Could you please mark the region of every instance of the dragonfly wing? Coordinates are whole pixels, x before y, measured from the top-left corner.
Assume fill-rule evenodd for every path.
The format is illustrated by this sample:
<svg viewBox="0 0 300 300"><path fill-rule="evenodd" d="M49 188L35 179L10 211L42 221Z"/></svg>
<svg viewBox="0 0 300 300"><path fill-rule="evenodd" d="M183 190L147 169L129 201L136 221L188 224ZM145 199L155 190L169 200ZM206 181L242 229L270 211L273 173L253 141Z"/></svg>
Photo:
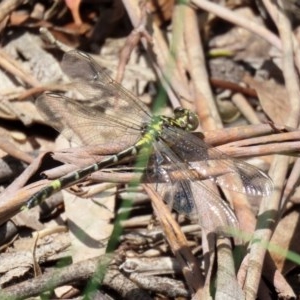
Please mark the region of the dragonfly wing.
<svg viewBox="0 0 300 300"><path fill-rule="evenodd" d="M244 193L250 196L268 196L272 193L273 189L273 183L269 177L269 176L259 169L245 162L235 159L228 160L210 160L206 163L200 162L193 162L190 164L197 172L203 176L210 173L215 174L208 177L220 186L233 191L238 192Z"/></svg>
<svg viewBox="0 0 300 300"><path fill-rule="evenodd" d="M201 181L194 181L191 179L192 175L188 164L181 162L180 158L172 151L164 141L160 140L154 145L155 152L158 156L156 166L152 167L155 171L150 180L154 180L156 182L165 182L156 184L156 187L158 191L162 196L165 201L177 211L186 215L189 217L194 216L198 218L200 226L208 231L217 231L221 228L230 226L235 228L238 226L238 222L233 212L227 203L222 200L219 195ZM178 174L180 178L185 178L182 180L178 179Z"/></svg>
<svg viewBox="0 0 300 300"><path fill-rule="evenodd" d="M75 50L73 50L64 55L62 63L62 69L72 80L72 85L85 97L95 103L103 109L105 109L105 113L109 115L117 116L122 119L131 121L132 119L139 123L148 121L152 118L146 105L142 103L140 99L131 93L111 78L106 69L98 64L93 58L86 54Z"/></svg>
<svg viewBox="0 0 300 300"><path fill-rule="evenodd" d="M268 196L272 193L273 187L273 183L269 176L267 175L259 169L247 163L237 159L233 159L220 151L208 145L202 140L189 133L174 127L169 127L164 136L162 136L173 150L180 158L182 160L189 163L190 168L196 170L200 178L212 180L221 186L233 191L245 193L251 196Z"/></svg>
<svg viewBox="0 0 300 300"><path fill-rule="evenodd" d="M113 148L113 144L118 145L122 144L126 147L133 144L140 138L141 134L140 124L138 124L132 120L124 120L116 116L108 115L104 114L100 108L96 109L87 106L82 103L59 94L51 93L45 93L38 98L36 102L37 107L44 119L48 121L54 128L60 132L69 140L73 141L78 144L84 143L86 145L91 145L102 144L108 141Z"/></svg>

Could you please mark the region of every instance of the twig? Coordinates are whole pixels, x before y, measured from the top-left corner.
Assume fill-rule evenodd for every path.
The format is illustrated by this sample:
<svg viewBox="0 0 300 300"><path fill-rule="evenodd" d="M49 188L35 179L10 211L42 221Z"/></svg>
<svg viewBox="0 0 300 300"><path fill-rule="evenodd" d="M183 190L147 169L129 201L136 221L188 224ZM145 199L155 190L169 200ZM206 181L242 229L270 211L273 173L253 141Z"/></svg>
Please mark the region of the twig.
<svg viewBox="0 0 300 300"><path fill-rule="evenodd" d="M9 72L13 75L20 78L23 82L31 86L35 87L40 85L40 83L30 74L24 70L23 69L23 68L18 62L13 59L6 53L2 50L0 50L0 66Z"/></svg>
<svg viewBox="0 0 300 300"><path fill-rule="evenodd" d="M51 271L43 275L26 282L17 284L9 288L3 289L0 294L0 298L4 300L26 298L33 296L39 295L43 292L56 287L75 282L85 281L91 277L97 270L97 265L108 259L104 257L99 258L95 258L83 261L71 265L67 267ZM145 299L149 300L152 299L148 294L119 272L112 269L107 269L103 280L103 284L118 292L122 298L131 299ZM99 286L102 283L98 282Z"/></svg>
<svg viewBox="0 0 300 300"><path fill-rule="evenodd" d="M152 186L148 184L144 184L144 187L150 198L153 204L154 211L159 219L161 225L165 234L169 244L172 250L182 268L182 272L186 279L186 283L188 284L192 294L194 294L203 288L204 284L204 280L203 276L200 272L200 267L199 269L198 264L187 245L186 239L179 226L175 221L171 215L169 210L157 193L153 190ZM206 293L203 290L202 293Z"/></svg>
<svg viewBox="0 0 300 300"><path fill-rule="evenodd" d="M281 50L282 48L282 41L279 40L277 36L268 30L254 22L248 19L241 17L237 14L226 8L207 0L192 0L191 2L203 9L214 14L223 19L234 24L244 28L258 35L267 41L272 45Z"/></svg>
<svg viewBox="0 0 300 300"><path fill-rule="evenodd" d="M205 57L199 34L198 24L195 11L189 7L185 7L185 19L189 21L185 23L185 31L184 29L186 47L189 63L189 69L195 91L195 105L204 130L212 130L218 128L220 128L222 123L215 104L213 95L209 84L208 75L206 70Z"/></svg>
<svg viewBox="0 0 300 300"><path fill-rule="evenodd" d="M257 92L253 89L248 87L244 87L237 84L236 83L218 79L212 78L210 78L210 82L212 85L212 86L224 89L229 89L235 92L239 93L252 97L257 97Z"/></svg>
<svg viewBox="0 0 300 300"><path fill-rule="evenodd" d="M123 76L124 78L124 73L125 67L129 60L131 54L133 50L138 44L143 36L146 40L148 44L152 44L152 39L146 29L147 18L145 4L141 9L141 18L139 23L137 27L133 29L129 36L127 37L124 45L121 50L119 57L118 69L117 70L116 80L118 83L122 82Z"/></svg>
<svg viewBox="0 0 300 300"><path fill-rule="evenodd" d="M5 0L7 1L2 1L2 3L0 5L0 22L2 22L5 18L6 17L12 12L20 5L24 2L26 1L22 0Z"/></svg>
<svg viewBox="0 0 300 300"><path fill-rule="evenodd" d="M33 160L33 158L31 156L16 148L16 146L8 140L3 138L0 138L0 149L7 153L8 154L27 163L31 163Z"/></svg>
<svg viewBox="0 0 300 300"><path fill-rule="evenodd" d="M54 37L46 27L41 27L40 29L40 33L42 37L43 38L50 44L56 47L64 52L68 52L74 49L68 46L63 43L60 42L55 38Z"/></svg>
<svg viewBox="0 0 300 300"><path fill-rule="evenodd" d="M232 97L232 101L235 105L248 121L252 124L259 124L261 123L256 114L254 111L253 107L252 107L242 94L234 94Z"/></svg>

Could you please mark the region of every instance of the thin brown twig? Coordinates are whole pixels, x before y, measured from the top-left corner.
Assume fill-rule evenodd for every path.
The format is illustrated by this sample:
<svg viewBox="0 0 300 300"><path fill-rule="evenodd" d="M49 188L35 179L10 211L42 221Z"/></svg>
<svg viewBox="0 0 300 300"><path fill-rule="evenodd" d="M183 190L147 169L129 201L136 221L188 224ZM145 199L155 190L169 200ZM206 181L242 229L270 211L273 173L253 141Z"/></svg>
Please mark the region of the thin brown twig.
<svg viewBox="0 0 300 300"><path fill-rule="evenodd" d="M170 54L173 55L182 81L184 82L184 86L189 86L186 74L186 72L188 65L185 46L184 41L184 32L185 16L184 18L185 10L185 6L179 4L174 6L172 18L172 34L170 42Z"/></svg>
<svg viewBox="0 0 300 300"><path fill-rule="evenodd" d="M0 138L0 149L4 151L11 156L21 160L27 163L31 163L33 161L33 157L16 148L16 146L8 140L3 138Z"/></svg>
<svg viewBox="0 0 300 300"><path fill-rule="evenodd" d="M251 97L257 97L257 92L253 89L248 87L244 87L239 85L236 83L223 80L214 78L210 78L210 82L214 88L215 87L216 87L224 89L229 89L233 91L234 92L240 93Z"/></svg>
<svg viewBox="0 0 300 300"><path fill-rule="evenodd" d="M17 96L17 100L20 101L26 100L31 97L38 95L46 91L66 91L68 90L68 86L67 85L59 84L47 84L49 85L36 86L28 89L22 92ZM16 99L11 99L14 100Z"/></svg>
<svg viewBox="0 0 300 300"><path fill-rule="evenodd" d="M240 16L234 12L226 8L207 0L192 0L191 2L203 9L214 14L223 19L229 22L246 29L258 35L267 41L272 45L281 50L282 46L282 41L274 34L268 30L256 23L250 20Z"/></svg>
<svg viewBox="0 0 300 300"><path fill-rule="evenodd" d="M2 3L0 5L0 22L1 22L12 12L20 5L24 2L26 1L22 0L5 0L7 1L2 1Z"/></svg>
<svg viewBox="0 0 300 300"><path fill-rule="evenodd" d="M152 39L146 29L147 20L146 9L146 8L144 4L141 9L141 17L138 26L132 30L128 37L127 37L124 45L121 50L119 57L119 61L117 70L116 81L120 83L123 80L125 67L128 62L130 58L130 56L134 48L137 46L143 36L145 38L148 44L152 44Z"/></svg>
<svg viewBox="0 0 300 300"><path fill-rule="evenodd" d="M253 108L242 94L237 93L232 96L232 101L245 118L251 124L259 124L261 123L258 117Z"/></svg>
<svg viewBox="0 0 300 300"><path fill-rule="evenodd" d="M200 271L198 264L195 258L192 254L187 244L187 241L178 224L176 223L171 214L170 211L159 196L153 189L153 187L149 184L144 184L144 188L150 197L151 201L152 201L154 210L159 220L161 225L172 251L178 260L180 264L187 283L188 284L192 294L199 293L199 290L202 290L204 283L204 278Z"/></svg>
<svg viewBox="0 0 300 300"><path fill-rule="evenodd" d="M40 85L40 83L30 74L27 71L23 70L23 67L6 53L2 50L0 50L0 64L2 68L3 68L18 78L19 78L25 83L31 86L35 87Z"/></svg>
<svg viewBox="0 0 300 300"><path fill-rule="evenodd" d="M203 132L204 137L204 141L210 145L215 146L237 141L244 140L256 137L260 137L272 134L276 134L291 133L291 135L287 138L284 134L284 138L281 134L279 139L274 139L266 138L270 140L265 142L280 141L283 137L283 140L292 140L298 138L297 131L293 130L295 129L282 126L277 126L271 123L269 124L265 124L251 125L229 128L225 128L211 131Z"/></svg>
<svg viewBox="0 0 300 300"><path fill-rule="evenodd" d="M189 70L195 91L195 105L202 125L205 130L211 130L222 127L221 124L221 120L215 104L214 98L210 87L207 70L206 69L205 57L202 45L195 11L189 7L185 7L185 19L189 21L185 23L185 28L184 32L185 38L185 43L189 64Z"/></svg>

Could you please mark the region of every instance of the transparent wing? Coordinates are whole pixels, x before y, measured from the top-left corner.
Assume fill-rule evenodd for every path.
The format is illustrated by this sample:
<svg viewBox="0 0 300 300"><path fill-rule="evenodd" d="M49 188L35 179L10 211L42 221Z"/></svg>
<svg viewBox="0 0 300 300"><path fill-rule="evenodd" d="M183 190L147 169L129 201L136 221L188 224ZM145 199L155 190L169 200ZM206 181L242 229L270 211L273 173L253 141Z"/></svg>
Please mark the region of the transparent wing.
<svg viewBox="0 0 300 300"><path fill-rule="evenodd" d="M155 188L162 196L169 206L174 208L177 211L190 217L195 216L198 218L200 226L208 231L216 232L225 227L226 228L230 227L234 228L238 228L238 222L232 210L227 203L222 200L218 194L201 181L193 181L193 175L189 168L189 165L181 161L179 157L172 151L164 141L160 140L154 145L156 158L156 165L153 166L154 173L151 174L150 181L155 181ZM180 178L185 178L182 180L178 180L174 174L178 175L180 172Z"/></svg>
<svg viewBox="0 0 300 300"><path fill-rule="evenodd" d="M135 143L141 137L141 128L147 122L151 121L151 115L145 105L136 97L117 83L110 77L105 69L99 65L89 55L74 50L65 54L62 63L62 68L72 81L71 86L81 93L87 101L77 101L69 98L60 93L47 93L38 98L37 102L37 106L43 117L51 123L60 132L68 139L74 141L78 144L83 143L87 145L94 144L102 144L109 141L111 147L123 145L126 147ZM93 103L92 107L87 105L85 102Z"/></svg>
<svg viewBox="0 0 300 300"><path fill-rule="evenodd" d="M137 122L147 122L152 118L147 107L135 96L112 79L108 74L107 70L101 66L93 59L88 55L79 51L73 50L64 55L62 63L62 69L72 80L72 86L86 98L91 100L91 102L104 109L106 114L113 114L117 113L119 118L128 120L133 119Z"/></svg>
<svg viewBox="0 0 300 300"><path fill-rule="evenodd" d="M36 102L37 107L43 118L49 122L54 128L60 132L69 140L75 141L78 144L84 143L85 145L96 144L102 144L108 141L113 148L113 144L119 145L124 143L124 146L132 145L140 138L141 132L140 124L139 124L133 119L128 117L123 119L118 116L118 111L113 115L106 114L101 107L89 107L82 103L59 94L49 93L45 93L38 98Z"/></svg>
<svg viewBox="0 0 300 300"><path fill-rule="evenodd" d="M257 168L247 163L237 159L233 159L220 151L208 145L202 140L189 133L174 127L168 127L163 132L161 137L178 156L183 161L188 163L191 169L196 170L200 177L205 179L209 178L219 185L233 191L245 193L252 196L266 196L270 195L273 189L273 183L269 176Z"/></svg>

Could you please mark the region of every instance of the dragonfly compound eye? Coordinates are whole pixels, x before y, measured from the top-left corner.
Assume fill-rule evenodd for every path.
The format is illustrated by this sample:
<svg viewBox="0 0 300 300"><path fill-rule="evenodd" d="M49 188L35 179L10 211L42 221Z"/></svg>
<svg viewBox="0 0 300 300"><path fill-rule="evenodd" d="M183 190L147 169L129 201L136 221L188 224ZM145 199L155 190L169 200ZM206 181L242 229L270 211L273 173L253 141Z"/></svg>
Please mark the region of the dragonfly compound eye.
<svg viewBox="0 0 300 300"><path fill-rule="evenodd" d="M188 121L187 130L192 131L196 130L199 125L199 120L197 114L193 112L189 111L188 114Z"/></svg>
<svg viewBox="0 0 300 300"><path fill-rule="evenodd" d="M194 113L188 109L185 109L181 107L179 107L174 109L174 113L178 126L185 130L189 131L193 131L194 130L198 127L199 123L198 116Z"/></svg>

